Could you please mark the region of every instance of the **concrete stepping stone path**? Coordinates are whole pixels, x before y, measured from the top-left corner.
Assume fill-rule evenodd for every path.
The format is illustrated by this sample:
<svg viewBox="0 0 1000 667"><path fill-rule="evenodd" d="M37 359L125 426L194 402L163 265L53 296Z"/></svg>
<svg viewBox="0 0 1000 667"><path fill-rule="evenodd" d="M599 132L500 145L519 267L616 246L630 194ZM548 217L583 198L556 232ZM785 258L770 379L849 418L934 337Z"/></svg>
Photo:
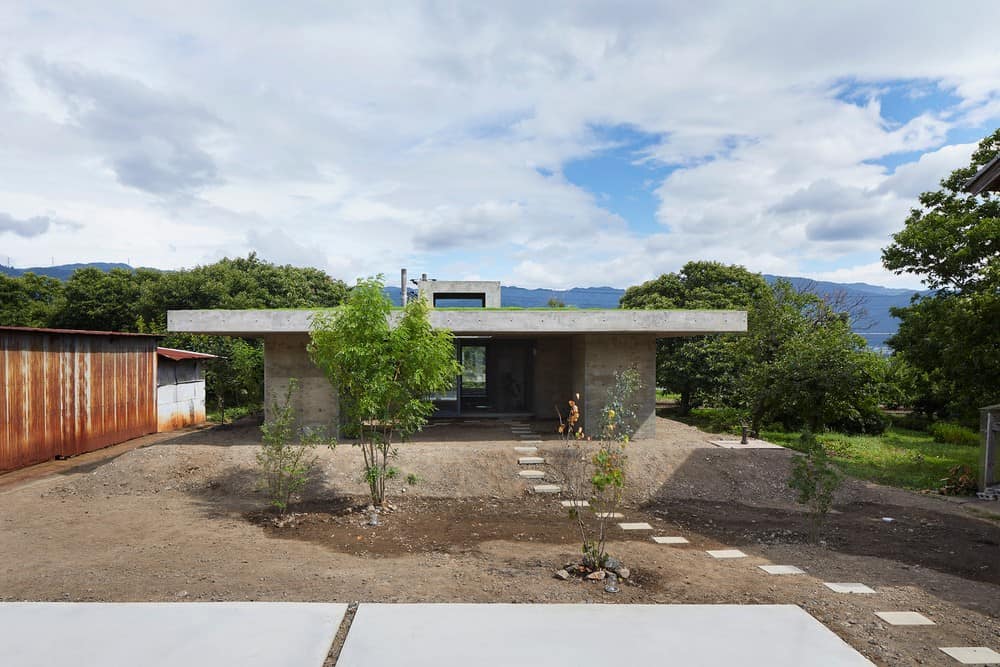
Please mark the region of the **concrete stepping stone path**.
<svg viewBox="0 0 1000 667"><path fill-rule="evenodd" d="M523 470L518 473L520 477L530 479L541 479L545 477L544 471L536 470Z"/></svg>
<svg viewBox="0 0 1000 667"><path fill-rule="evenodd" d="M518 458L518 463L521 465L533 465L542 464L546 461L543 457L533 456L523 456Z"/></svg>
<svg viewBox="0 0 1000 667"><path fill-rule="evenodd" d="M874 614L892 626L907 626L930 625L935 625L934 621L931 620L917 612L907 611L881 611Z"/></svg>
<svg viewBox="0 0 1000 667"><path fill-rule="evenodd" d="M561 492L561 486L553 484L543 484L541 485L535 485L533 488L533 492L541 494L556 494Z"/></svg>
<svg viewBox="0 0 1000 667"><path fill-rule="evenodd" d="M806 574L803 570L795 566L787 565L762 565L758 568L770 574L775 575L789 575Z"/></svg>
<svg viewBox="0 0 1000 667"><path fill-rule="evenodd" d="M824 582L824 586L837 593L854 594L874 594L876 591L864 584L860 583L830 583Z"/></svg>
<svg viewBox="0 0 1000 667"><path fill-rule="evenodd" d="M748 556L745 553L739 550L733 549L729 549L727 550L709 550L705 552L712 557L718 559L723 559L744 558Z"/></svg>
<svg viewBox="0 0 1000 667"><path fill-rule="evenodd" d="M525 454L534 454L538 452L538 448L534 446L516 446L513 448L516 453Z"/></svg>
<svg viewBox="0 0 1000 667"><path fill-rule="evenodd" d="M635 522L631 523L619 523L618 526L622 529L627 531L640 530L652 530L653 528L649 523L643 522Z"/></svg>
<svg viewBox="0 0 1000 667"><path fill-rule="evenodd" d="M590 507L589 501L585 500L564 500L560 502L562 506L567 508L572 507Z"/></svg>
<svg viewBox="0 0 1000 667"><path fill-rule="evenodd" d="M614 512L597 512L595 514L596 518L601 519L621 519L625 517L622 513Z"/></svg>
<svg viewBox="0 0 1000 667"><path fill-rule="evenodd" d="M989 665L1000 664L1000 654L992 649L987 647L938 647L941 651L953 658L961 664L976 665Z"/></svg>
<svg viewBox="0 0 1000 667"><path fill-rule="evenodd" d="M689 539L679 536L652 536L651 539L658 544L674 545L685 544L689 544Z"/></svg>

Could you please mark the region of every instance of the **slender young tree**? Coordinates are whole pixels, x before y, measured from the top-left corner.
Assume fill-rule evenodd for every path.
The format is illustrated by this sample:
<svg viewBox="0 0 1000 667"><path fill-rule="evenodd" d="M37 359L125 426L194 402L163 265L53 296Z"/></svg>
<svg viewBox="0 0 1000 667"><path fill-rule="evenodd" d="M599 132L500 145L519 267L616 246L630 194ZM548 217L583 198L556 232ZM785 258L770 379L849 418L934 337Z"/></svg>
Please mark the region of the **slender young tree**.
<svg viewBox="0 0 1000 667"><path fill-rule="evenodd" d="M397 474L390 464L396 453L396 441L405 441L425 424L434 407L429 397L451 387L461 369L456 359L453 337L450 331L432 328L429 321L429 306L424 298L409 302L392 327L389 320L394 315L389 299L384 295L382 277L359 280L339 309L319 314L313 319L309 349L311 357L338 390L343 420L364 455L364 472L373 504L380 505L385 501L386 481Z"/></svg>

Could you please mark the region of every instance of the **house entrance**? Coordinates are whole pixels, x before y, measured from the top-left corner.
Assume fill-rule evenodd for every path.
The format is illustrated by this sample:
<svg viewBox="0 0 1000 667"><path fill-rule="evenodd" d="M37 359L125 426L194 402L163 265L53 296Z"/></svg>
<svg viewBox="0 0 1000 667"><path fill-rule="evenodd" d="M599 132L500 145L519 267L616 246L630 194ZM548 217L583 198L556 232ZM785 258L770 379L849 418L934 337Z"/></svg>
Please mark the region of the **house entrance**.
<svg viewBox="0 0 1000 667"><path fill-rule="evenodd" d="M496 416L529 413L529 407L532 403L533 367L532 362L534 342L529 340L478 338L456 339L456 352L463 369L451 391L435 397L436 417L477 416Z"/></svg>

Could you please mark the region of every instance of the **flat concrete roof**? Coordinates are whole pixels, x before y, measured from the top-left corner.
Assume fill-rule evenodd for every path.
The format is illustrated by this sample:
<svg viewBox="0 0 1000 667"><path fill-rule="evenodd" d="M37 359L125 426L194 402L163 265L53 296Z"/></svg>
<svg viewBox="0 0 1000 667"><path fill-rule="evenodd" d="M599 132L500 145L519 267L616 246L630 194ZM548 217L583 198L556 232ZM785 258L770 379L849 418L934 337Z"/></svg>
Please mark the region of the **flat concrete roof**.
<svg viewBox="0 0 1000 667"><path fill-rule="evenodd" d="M559 309L534 310L502 309L431 309L429 318L433 326L448 329L457 335L509 335L606 334L651 334L661 337L685 336L720 333L745 333L747 329L747 311L723 310L635 310ZM277 334L308 333L313 315L323 310L307 309L258 310L172 310L168 312L167 330L171 332L257 337ZM401 317L401 311L393 311L390 317L391 323Z"/></svg>
<svg viewBox="0 0 1000 667"><path fill-rule="evenodd" d="M748 605L509 604L362 604L358 610L337 663L339 667L421 667L543 665L554 667L597 667L611 664L634 665L682 665L686 667L798 667L805 665L828 667L869 667L873 664L801 608L791 605Z"/></svg>

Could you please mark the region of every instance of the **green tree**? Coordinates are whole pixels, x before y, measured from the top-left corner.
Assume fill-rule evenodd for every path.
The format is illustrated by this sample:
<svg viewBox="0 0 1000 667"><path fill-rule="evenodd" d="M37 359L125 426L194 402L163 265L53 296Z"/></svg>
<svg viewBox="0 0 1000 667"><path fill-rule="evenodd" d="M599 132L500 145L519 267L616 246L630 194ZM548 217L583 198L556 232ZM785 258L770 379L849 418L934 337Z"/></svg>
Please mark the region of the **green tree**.
<svg viewBox="0 0 1000 667"><path fill-rule="evenodd" d="M429 306L424 298L409 302L394 326L390 325L391 303L384 294L382 278L361 279L350 291L342 306L334 311L320 314L313 320L309 350L312 359L338 390L343 419L364 454L364 472L373 504L380 505L385 502L386 480L396 473L389 465L395 454L396 437L403 442L423 426L435 407L428 396L451 387L461 369L456 359L453 337L448 330L433 329L429 321Z"/></svg>
<svg viewBox="0 0 1000 667"><path fill-rule="evenodd" d="M996 402L998 396L995 379L1000 376L1000 329L996 326L1000 313L1000 199L995 192L974 196L963 191L965 183L980 168L1000 153L1000 133L999 129L981 141L968 166L956 170L941 181L939 190L920 194L918 206L911 211L903 230L893 235L893 242L883 250L883 264L893 272L917 274L934 293L915 300L909 307L892 310L901 321L898 333L887 342L907 363L926 377L917 406L941 414L974 419L977 407Z"/></svg>
<svg viewBox="0 0 1000 667"><path fill-rule="evenodd" d="M55 314L63 305L63 284L55 278L28 273L18 277L10 277L0 273L0 326L51 327Z"/></svg>
<svg viewBox="0 0 1000 667"><path fill-rule="evenodd" d="M749 421L756 432L765 421L780 421L790 428L803 424L830 425L852 431L879 431L886 426L877 409L883 364L850 329L848 313L838 312L818 294L795 290L789 282L780 280L769 286L761 276L740 267L708 262L691 262L680 271L626 290L621 307L739 309L748 310L748 334L658 340L657 385L681 394L681 413L702 404L733 408ZM831 377L842 384L833 385Z"/></svg>
<svg viewBox="0 0 1000 667"><path fill-rule="evenodd" d="M621 308L660 309L740 309L749 311L750 329L755 329L762 302L771 298L771 291L761 275L750 272L739 266L729 266L715 262L689 262L676 274L665 274L654 280L627 289L620 302ZM657 340L657 385L680 394L680 406L682 413L707 402L732 402L747 361L739 349L738 337L716 335L661 339Z"/></svg>

